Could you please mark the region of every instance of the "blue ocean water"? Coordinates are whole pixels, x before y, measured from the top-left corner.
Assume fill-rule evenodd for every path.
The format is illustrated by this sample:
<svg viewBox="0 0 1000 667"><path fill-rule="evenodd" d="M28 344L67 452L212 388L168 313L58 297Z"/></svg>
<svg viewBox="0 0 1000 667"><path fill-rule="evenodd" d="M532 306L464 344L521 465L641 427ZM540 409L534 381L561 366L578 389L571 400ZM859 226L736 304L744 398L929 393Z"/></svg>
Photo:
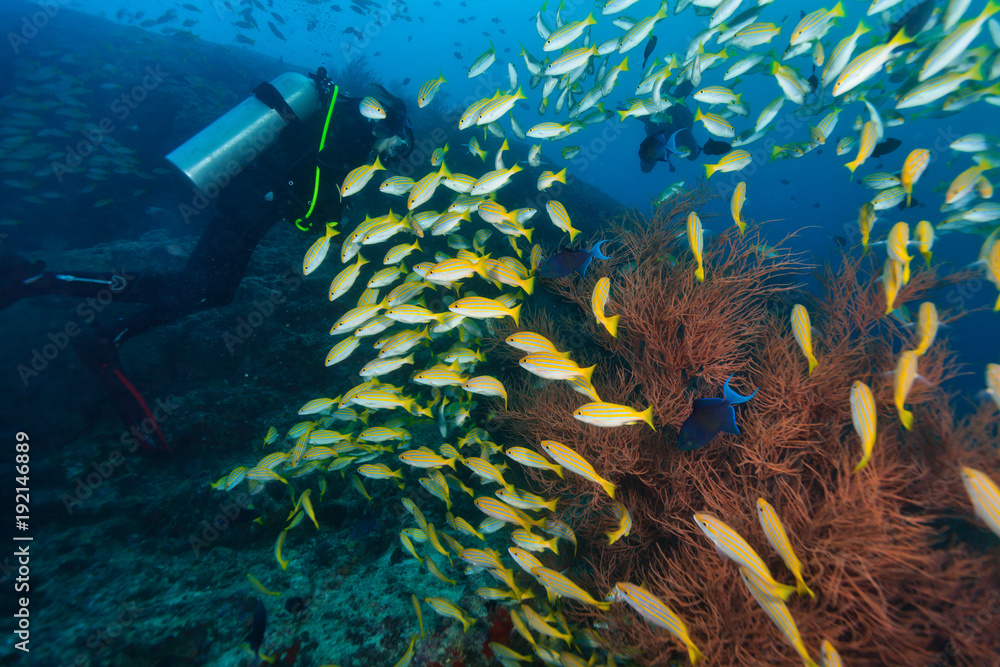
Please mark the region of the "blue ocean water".
<svg viewBox="0 0 1000 667"><path fill-rule="evenodd" d="M233 517L207 485L261 451L262 427L316 396L341 394L357 380L317 362L329 346L311 318L313 297L325 300L326 285L302 280L300 258L319 230L304 238L288 223L263 236L233 306L165 323L121 349L123 358L169 439L185 443L181 460L150 463L134 450L119 460L106 443L128 438L101 386L69 351L83 328L133 315L136 305L45 295L0 310L5 353L3 434L9 443L22 431L40 445L35 514L64 531L41 546L38 607L39 635L41 662L13 647L16 635L7 635L0 664L253 664L257 657L237 648L254 625L250 594L264 598L289 635L269 638L271 648L297 652L315 647L323 604L369 609L377 623L337 628L342 665L384 664L392 650L401 655L412 626L407 570L397 564L399 520L386 522L357 494L320 514L331 535L309 549L325 569L300 586L294 606L249 589L246 572L272 587L274 533ZM115 269L126 282L148 270L179 271L207 226L208 216L184 214L192 191L163 157L281 72L343 71L360 63L406 104L418 144L432 136L434 118L415 104L421 83L443 74L442 99L458 110L509 86L508 64L528 98L512 111L525 130L539 121L566 120L566 112L537 114L541 88L530 89L521 45L537 59L543 55L535 25L538 3L477 1L321 1L51 2L6 4L0 11L4 41L0 65L0 106L3 110L0 252L45 261L50 269L82 272ZM863 102L855 101L804 117L788 101L768 136L747 148L754 160L741 172L715 174L707 183L718 195L701 212L707 232L720 232L730 224L729 199L736 183L745 181L748 197L742 214L776 240L794 233L784 249L829 262L859 243L857 210L875 194L858 181L874 171L898 172L911 149L929 148L931 162L914 190L917 206L881 211L871 238L882 241L893 223L942 222L944 189L972 160L947 146L972 131L1000 135L995 106L981 102L945 118L918 114L884 132L901 146L850 175L835 150L838 138L857 135L855 117L869 118ZM705 179L706 156L640 171L637 149L646 135L641 121L614 117L542 149L547 168L566 171L605 210L649 210L650 200L680 180L690 189ZM967 371L947 387L972 404L983 387L983 367L1000 361L994 287L981 271L939 292L938 308L964 317L942 331ZM654 58L682 52L709 20L689 9L656 25ZM750 114L729 118L739 135L782 90L767 72L747 75L735 86ZM947 273L974 262L985 234L951 233L936 239L933 262ZM809 141L809 127L833 108L842 110L838 126L827 143L799 158L771 160L772 146ZM761 18L782 26L779 51L802 14L818 9L817 2L783 2L765 6ZM641 44L605 106L610 110L630 97L640 80ZM853 2L831 35L840 40L864 14L863 3ZM593 2L561 2L562 19L577 22L596 10ZM492 44L497 60L482 76L468 78L469 64ZM440 637L434 653L424 648L419 664L457 664ZM83 156L84 173L69 165L67 148L89 144L102 161ZM593 43L622 34L597 12ZM659 3L640 0L626 12L637 19L654 13ZM100 546L107 537L130 548L117 558ZM304 612L313 637L286 629ZM808 54L792 61L803 78L815 71ZM704 75L704 83L719 84L728 62ZM698 123L692 130L699 145L712 138ZM568 144L582 150L568 160L558 151ZM147 638L134 636L138 618L158 620L141 624ZM266 554L267 570L245 549ZM559 238L549 231L547 250L557 250ZM522 154L533 142L510 140ZM257 28L236 27L252 16ZM5 560L4 587L13 579ZM544 13L551 26L556 3ZM334 261L342 235L329 250Z"/></svg>

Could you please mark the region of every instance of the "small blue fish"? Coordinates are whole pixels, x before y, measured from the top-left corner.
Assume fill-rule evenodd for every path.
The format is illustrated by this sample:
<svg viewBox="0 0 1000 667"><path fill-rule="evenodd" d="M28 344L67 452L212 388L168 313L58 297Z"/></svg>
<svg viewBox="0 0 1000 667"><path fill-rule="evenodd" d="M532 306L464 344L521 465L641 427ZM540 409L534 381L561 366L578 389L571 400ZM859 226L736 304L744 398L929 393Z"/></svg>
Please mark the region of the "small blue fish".
<svg viewBox="0 0 1000 667"><path fill-rule="evenodd" d="M584 278L587 269L593 259L606 260L610 258L603 254L600 249L605 240L601 240L588 250L571 250L564 248L557 254L547 260L539 267L538 274L544 278L559 278L568 276L578 271Z"/></svg>
<svg viewBox="0 0 1000 667"><path fill-rule="evenodd" d="M750 400L759 390L755 390L750 396L741 396L731 389L729 385L732 375L726 381L723 388L724 398L706 398L694 400L692 412L682 425L677 444L679 450L688 451L698 449L708 444L720 431L736 435L740 433L735 421L735 411L733 406Z"/></svg>

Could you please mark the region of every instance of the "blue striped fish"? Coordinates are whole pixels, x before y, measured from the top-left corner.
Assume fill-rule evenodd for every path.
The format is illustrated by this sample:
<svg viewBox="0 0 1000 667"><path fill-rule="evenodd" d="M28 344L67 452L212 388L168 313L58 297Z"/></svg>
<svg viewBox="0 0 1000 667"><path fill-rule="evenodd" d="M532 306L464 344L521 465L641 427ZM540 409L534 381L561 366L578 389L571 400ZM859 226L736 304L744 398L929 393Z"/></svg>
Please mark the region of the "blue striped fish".
<svg viewBox="0 0 1000 667"><path fill-rule="evenodd" d="M598 601L564 575L554 570L544 567L532 567L532 573L541 585L545 587L549 593L560 597L569 598L594 606L603 611L610 609L610 603Z"/></svg>
<svg viewBox="0 0 1000 667"><path fill-rule="evenodd" d="M618 582L615 587L621 595L621 599L634 609L641 616L652 624L667 630L684 644L687 648L690 662L693 666L704 656L691 639L685 624L674 611L657 597L641 586L626 582Z"/></svg>
<svg viewBox="0 0 1000 667"><path fill-rule="evenodd" d="M550 440L543 440L540 444L550 457L565 468L579 475L600 485L610 497L614 498L615 484L601 477L589 462L571 448L559 442Z"/></svg>
<svg viewBox="0 0 1000 667"><path fill-rule="evenodd" d="M759 520L771 545L778 553L787 567L793 574L796 580L799 595L808 595L815 598L815 594L805 584L802 573L802 564L795 554L784 528L774 508L764 498L758 498L757 503Z"/></svg>
<svg viewBox="0 0 1000 667"><path fill-rule="evenodd" d="M785 601L797 589L781 584L776 581L765 563L745 539L729 526L713 515L708 513L695 513L694 518L699 528L713 544L718 552L724 555L745 570L749 571L755 581L759 581L769 592Z"/></svg>
<svg viewBox="0 0 1000 667"><path fill-rule="evenodd" d="M793 334L800 348L807 359L809 367L808 370L810 376L818 365L818 361L815 356L813 351L811 333L811 326L809 314L805 307L800 304L796 304L793 308L791 316L791 321Z"/></svg>
<svg viewBox="0 0 1000 667"><path fill-rule="evenodd" d="M973 505L976 516L982 520L994 534L1000 537L1000 489L994 481L983 472L969 467L963 467L961 471L964 486Z"/></svg>
<svg viewBox="0 0 1000 667"><path fill-rule="evenodd" d="M748 589L761 607L767 614L803 660L806 667L820 667L811 658L788 608L782 600L773 596L766 585L742 567L740 573Z"/></svg>
<svg viewBox="0 0 1000 667"><path fill-rule="evenodd" d="M854 473L866 467L871 458L877 435L877 411L871 389L864 383L860 381L854 381L850 394L851 413L853 425L861 441L863 453L863 457L854 469Z"/></svg>

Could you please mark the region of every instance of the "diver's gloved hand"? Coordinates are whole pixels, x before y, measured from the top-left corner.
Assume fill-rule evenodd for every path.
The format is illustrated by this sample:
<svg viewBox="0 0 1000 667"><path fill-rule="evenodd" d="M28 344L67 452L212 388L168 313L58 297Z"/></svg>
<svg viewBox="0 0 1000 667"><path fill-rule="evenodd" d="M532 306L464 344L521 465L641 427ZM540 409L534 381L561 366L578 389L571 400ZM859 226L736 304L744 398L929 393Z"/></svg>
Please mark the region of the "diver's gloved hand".
<svg viewBox="0 0 1000 667"><path fill-rule="evenodd" d="M41 259L31 262L17 254L6 253L0 255L0 310L23 298L34 294L32 283L42 278L44 273L45 264Z"/></svg>
<svg viewBox="0 0 1000 667"><path fill-rule="evenodd" d="M171 454L171 450L163 435L153 414L142 395L126 376L122 370L116 346L113 341L113 334L101 329L86 330L80 338L75 348L81 361L102 384L115 403L131 436L137 440L144 451L150 454Z"/></svg>

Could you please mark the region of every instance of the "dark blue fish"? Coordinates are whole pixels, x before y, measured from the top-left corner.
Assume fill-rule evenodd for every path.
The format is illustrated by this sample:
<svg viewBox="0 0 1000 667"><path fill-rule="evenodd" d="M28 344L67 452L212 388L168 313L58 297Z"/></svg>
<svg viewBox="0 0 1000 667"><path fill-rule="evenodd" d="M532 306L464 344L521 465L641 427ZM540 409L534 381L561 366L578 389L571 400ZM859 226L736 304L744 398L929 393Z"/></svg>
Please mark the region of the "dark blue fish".
<svg viewBox="0 0 1000 667"><path fill-rule="evenodd" d="M259 659L260 657L260 651L267 623L266 609L262 601L257 600L257 602L253 617L253 625L251 630L247 637L251 649Z"/></svg>
<svg viewBox="0 0 1000 667"><path fill-rule="evenodd" d="M709 139L702 148L702 151L707 155L724 155L728 153L733 149L731 144L713 139Z"/></svg>
<svg viewBox="0 0 1000 667"><path fill-rule="evenodd" d="M560 252L547 260L539 267L538 274L544 278L560 278L578 272L585 277L585 272L594 258L603 260L610 259L600 251L601 245L606 241L602 240L594 244L591 249L571 250L563 248Z"/></svg>
<svg viewBox="0 0 1000 667"><path fill-rule="evenodd" d="M369 509L363 517L354 525L351 538L353 541L360 542L366 539L379 528L375 512Z"/></svg>
<svg viewBox="0 0 1000 667"><path fill-rule="evenodd" d="M706 398L694 400L692 412L682 425L677 443L678 449L686 451L698 449L708 444L720 431L736 435L740 433L735 420L735 411L733 406L750 400L759 390L755 390L750 396L741 396L729 387L731 376L725 382L723 390L724 398Z"/></svg>

